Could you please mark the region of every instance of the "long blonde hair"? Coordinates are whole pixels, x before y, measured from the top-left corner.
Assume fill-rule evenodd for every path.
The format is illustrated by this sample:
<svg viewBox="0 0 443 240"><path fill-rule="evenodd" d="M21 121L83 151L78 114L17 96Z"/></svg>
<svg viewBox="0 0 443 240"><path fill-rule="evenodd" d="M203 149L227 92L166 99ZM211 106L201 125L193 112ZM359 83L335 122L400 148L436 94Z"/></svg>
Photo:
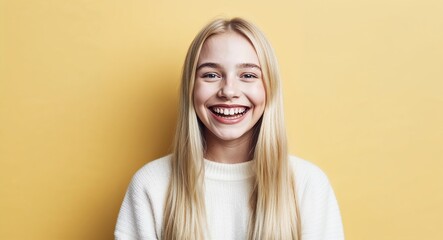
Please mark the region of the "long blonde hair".
<svg viewBox="0 0 443 240"><path fill-rule="evenodd" d="M207 228L204 199L204 159L205 143L202 133L203 127L199 122L193 104L193 92L196 68L202 46L211 35L232 31L239 33L249 40L254 47L260 62L266 93L266 104L263 116L254 128L253 150L256 167L255 182L250 202L252 213L250 217L248 233L249 239L295 239L300 240L300 220L295 188L295 183L292 169L288 162L287 143L283 117L283 107L279 73L276 58L270 45L261 31L252 24L240 18L236 18L229 20L222 19L214 20L201 30L191 44L185 60L180 91L180 109L173 150L171 167L172 173L165 206L163 228L163 239L203 240L206 234Z"/></svg>

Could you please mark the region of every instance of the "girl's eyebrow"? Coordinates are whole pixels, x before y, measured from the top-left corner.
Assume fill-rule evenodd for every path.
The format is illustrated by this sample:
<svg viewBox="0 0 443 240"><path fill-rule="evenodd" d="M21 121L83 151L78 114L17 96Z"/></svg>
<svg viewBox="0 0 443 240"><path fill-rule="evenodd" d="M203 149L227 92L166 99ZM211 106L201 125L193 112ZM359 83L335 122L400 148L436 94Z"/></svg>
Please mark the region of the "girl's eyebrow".
<svg viewBox="0 0 443 240"><path fill-rule="evenodd" d="M221 66L219 64L211 62L207 62L199 65L196 70L198 71L200 69L204 67L216 68L217 69L221 68ZM250 63L242 63L235 65L239 68L256 68L260 70L261 70L260 66L256 65L258 64Z"/></svg>
<svg viewBox="0 0 443 240"><path fill-rule="evenodd" d="M250 63L241 63L243 64L238 64L237 67L242 68L256 68L260 70L261 70L260 66L256 65L258 64Z"/></svg>
<svg viewBox="0 0 443 240"><path fill-rule="evenodd" d="M207 63L203 63L198 66L196 70L198 71L200 69L204 67L216 68L217 68L217 69L222 67L219 64L210 62L205 62Z"/></svg>

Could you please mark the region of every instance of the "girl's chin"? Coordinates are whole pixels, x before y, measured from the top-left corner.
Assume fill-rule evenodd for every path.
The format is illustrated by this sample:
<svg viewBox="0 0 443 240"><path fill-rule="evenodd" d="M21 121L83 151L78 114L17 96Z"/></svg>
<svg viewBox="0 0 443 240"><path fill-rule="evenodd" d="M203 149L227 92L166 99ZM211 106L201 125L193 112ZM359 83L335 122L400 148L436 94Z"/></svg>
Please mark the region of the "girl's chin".
<svg viewBox="0 0 443 240"><path fill-rule="evenodd" d="M214 138L214 140L223 141L237 141L246 138L250 138L252 134L252 131L250 130L246 131L244 131L238 132L240 131L230 132L210 132L212 133L208 135L207 134L206 139L209 140L208 138Z"/></svg>

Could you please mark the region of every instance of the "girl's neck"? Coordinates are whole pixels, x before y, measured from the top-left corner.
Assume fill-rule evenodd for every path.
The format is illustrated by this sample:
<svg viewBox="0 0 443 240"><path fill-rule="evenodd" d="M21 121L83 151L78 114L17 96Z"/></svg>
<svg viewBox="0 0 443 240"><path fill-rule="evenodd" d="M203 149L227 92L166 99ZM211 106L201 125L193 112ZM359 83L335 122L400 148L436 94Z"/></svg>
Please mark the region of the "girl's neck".
<svg viewBox="0 0 443 240"><path fill-rule="evenodd" d="M206 151L204 157L209 160L216 162L225 163L239 163L248 161L252 159L251 142L252 136L252 132L250 132L237 139L231 140L226 140L220 139L216 137L211 133L205 133L206 147Z"/></svg>

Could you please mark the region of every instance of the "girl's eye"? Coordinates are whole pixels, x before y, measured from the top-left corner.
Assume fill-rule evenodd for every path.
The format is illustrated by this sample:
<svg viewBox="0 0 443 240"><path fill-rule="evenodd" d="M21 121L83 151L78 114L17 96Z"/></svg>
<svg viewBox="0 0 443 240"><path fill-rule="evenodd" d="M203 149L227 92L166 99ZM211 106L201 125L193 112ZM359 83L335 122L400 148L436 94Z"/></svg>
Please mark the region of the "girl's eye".
<svg viewBox="0 0 443 240"><path fill-rule="evenodd" d="M257 78L257 76L253 74L244 74L243 73L242 78L248 79Z"/></svg>
<svg viewBox="0 0 443 240"><path fill-rule="evenodd" d="M207 73L203 75L203 78L208 78L213 79L214 78L218 78L218 75L214 73Z"/></svg>

